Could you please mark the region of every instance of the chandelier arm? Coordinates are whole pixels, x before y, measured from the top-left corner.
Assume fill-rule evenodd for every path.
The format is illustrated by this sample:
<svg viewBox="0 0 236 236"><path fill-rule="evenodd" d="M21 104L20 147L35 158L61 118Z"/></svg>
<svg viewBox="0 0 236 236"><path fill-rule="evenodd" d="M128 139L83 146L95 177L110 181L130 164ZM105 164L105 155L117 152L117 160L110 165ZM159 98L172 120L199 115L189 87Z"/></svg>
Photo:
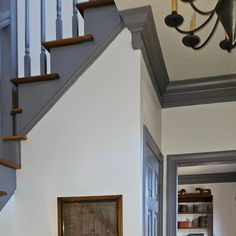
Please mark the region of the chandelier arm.
<svg viewBox="0 0 236 236"><path fill-rule="evenodd" d="M188 0L192 8L198 13L202 15L209 15L216 10L216 7L212 10L210 11L203 11L196 7L194 3L193 4L193 0ZM218 2L217 5L216 6L218 6ZM222 0L218 0L220 1Z"/></svg>
<svg viewBox="0 0 236 236"><path fill-rule="evenodd" d="M219 19L218 17L212 31L208 37L202 45L195 47L191 47L195 50L198 50L203 48L210 40L213 36L216 31L217 27L219 23Z"/></svg>
<svg viewBox="0 0 236 236"><path fill-rule="evenodd" d="M210 22L210 21L213 17L215 12L213 11L206 21L201 25L199 26L195 29L191 31L186 31L179 28L180 27L175 27L175 28L179 33L184 34L192 34L200 30Z"/></svg>

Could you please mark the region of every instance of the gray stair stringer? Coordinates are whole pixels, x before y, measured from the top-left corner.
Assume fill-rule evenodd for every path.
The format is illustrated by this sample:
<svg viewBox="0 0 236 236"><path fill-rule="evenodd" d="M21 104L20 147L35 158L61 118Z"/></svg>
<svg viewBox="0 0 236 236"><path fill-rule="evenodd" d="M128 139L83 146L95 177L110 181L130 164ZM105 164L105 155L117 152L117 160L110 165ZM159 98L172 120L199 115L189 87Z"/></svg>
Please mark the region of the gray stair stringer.
<svg viewBox="0 0 236 236"><path fill-rule="evenodd" d="M73 84L81 75L98 57L124 28L124 23L120 17L118 11L115 6L111 6L107 7L102 7L91 10L91 14L88 9L85 13L85 25L88 23L89 27L86 26L86 33L91 33L94 37L94 41L82 43L83 44L74 45L51 49L51 73L57 73L60 75L60 79L54 81L40 82L29 84L25 84L19 85L18 91L19 95L19 107L23 108L23 113L17 114L16 118L17 126L17 133L26 135L59 99ZM87 23L87 14L91 15L94 14L93 23L88 20Z"/></svg>
<svg viewBox="0 0 236 236"><path fill-rule="evenodd" d="M16 171L17 170L6 167L0 165L0 184L1 188L0 191L8 192L7 193L7 195L3 197L0 197L0 212L12 196L14 194L16 187Z"/></svg>

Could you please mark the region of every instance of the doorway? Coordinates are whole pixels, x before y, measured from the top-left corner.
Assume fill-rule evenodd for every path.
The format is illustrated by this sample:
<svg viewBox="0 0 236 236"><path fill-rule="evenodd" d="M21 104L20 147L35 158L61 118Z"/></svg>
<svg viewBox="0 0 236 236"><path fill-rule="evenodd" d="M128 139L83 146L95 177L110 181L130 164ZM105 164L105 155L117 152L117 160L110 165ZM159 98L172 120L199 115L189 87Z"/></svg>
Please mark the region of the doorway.
<svg viewBox="0 0 236 236"><path fill-rule="evenodd" d="M215 208L217 204L215 204L218 195L220 196L218 189L222 189L228 186L223 186L219 187L220 183L233 183L236 179L235 173L220 173L220 170L224 170L229 169L236 165L236 151L226 151L222 152L199 153L191 154L171 155L167 157L167 215L167 236L175 236L183 234L184 235L195 235L200 228L199 221L194 226L194 220L192 221L189 215L194 215L193 218L199 219L204 223L202 220L208 218L208 223L205 223L200 235L220 235L212 224L209 219L213 217L215 223L215 210L219 211L219 207ZM194 231L194 233L186 233L186 223L193 224L187 230ZM196 193L199 190L209 191L209 194L204 195ZM185 217L188 215L188 221L184 221L180 219L180 215ZM211 202L211 207L208 206L204 212L203 207L207 206L206 202ZM195 198L202 198L200 202L205 202L200 204ZM206 230L209 230L209 226L212 229L207 234ZM194 201L189 201L189 199L194 197ZM205 199L212 197L211 201ZM176 224L179 221L182 225ZM221 202L223 197L219 197ZM233 204L233 198L230 204ZM187 205L191 202L190 206ZM212 172L212 170L218 170Z"/></svg>
<svg viewBox="0 0 236 236"><path fill-rule="evenodd" d="M143 203L144 207L143 211L144 225L144 236L161 236L162 232L163 204L163 156L160 151L158 147L147 128L144 125L143 160Z"/></svg>

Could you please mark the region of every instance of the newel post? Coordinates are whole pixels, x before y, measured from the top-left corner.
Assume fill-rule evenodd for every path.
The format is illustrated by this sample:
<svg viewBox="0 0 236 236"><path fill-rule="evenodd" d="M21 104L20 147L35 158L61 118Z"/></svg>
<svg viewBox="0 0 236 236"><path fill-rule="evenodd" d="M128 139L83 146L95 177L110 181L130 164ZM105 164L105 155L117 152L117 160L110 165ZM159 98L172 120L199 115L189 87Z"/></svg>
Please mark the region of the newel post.
<svg viewBox="0 0 236 236"><path fill-rule="evenodd" d="M15 134L14 119L10 114L11 109L17 106L17 88L11 84L10 79L18 77L18 65L17 42L17 0L11 0L5 1L5 0L0 2L0 100L0 120L1 136L13 135ZM0 143L1 143L0 150L1 157L14 161L19 162L18 155L17 155L19 148L19 144L15 142L3 142L1 138Z"/></svg>

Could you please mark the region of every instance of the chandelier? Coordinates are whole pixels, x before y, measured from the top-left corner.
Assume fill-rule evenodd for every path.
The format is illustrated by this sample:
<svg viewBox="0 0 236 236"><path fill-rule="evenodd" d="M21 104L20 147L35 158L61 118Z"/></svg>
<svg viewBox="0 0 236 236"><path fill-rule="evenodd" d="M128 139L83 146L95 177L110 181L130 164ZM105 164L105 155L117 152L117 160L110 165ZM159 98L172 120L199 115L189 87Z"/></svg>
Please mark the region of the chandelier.
<svg viewBox="0 0 236 236"><path fill-rule="evenodd" d="M182 41L185 46L190 47L195 50L198 50L202 48L210 41L214 34L220 22L224 28L225 32L225 38L219 44L220 48L229 52L236 46L236 0L218 0L213 10L208 11L204 11L198 8L195 4L196 0L181 0L182 2L187 3L191 6L194 11L190 21L190 30L185 30L181 29L180 26L184 20L183 16L178 13L178 0L172 0L172 13L165 18L165 22L168 26L176 29L180 33L185 35ZM217 18L212 30L206 40L202 44L200 38L196 33L206 26L213 18L216 14ZM196 17L197 13L203 16L207 17L205 21L201 25L197 26Z"/></svg>

